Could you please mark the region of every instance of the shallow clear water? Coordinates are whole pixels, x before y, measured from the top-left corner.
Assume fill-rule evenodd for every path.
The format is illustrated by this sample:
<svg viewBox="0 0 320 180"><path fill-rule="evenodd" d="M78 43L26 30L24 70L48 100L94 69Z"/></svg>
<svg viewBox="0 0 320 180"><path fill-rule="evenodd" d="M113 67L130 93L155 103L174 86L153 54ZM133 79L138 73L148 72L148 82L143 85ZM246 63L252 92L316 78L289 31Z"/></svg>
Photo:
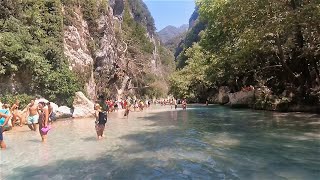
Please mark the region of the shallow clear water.
<svg viewBox="0 0 320 180"><path fill-rule="evenodd" d="M122 113L111 114L105 133L106 138L100 141L95 140L94 119L67 120L55 123L53 129L49 132L47 144L42 144L38 133L31 132L25 128L23 130L6 132L5 139L8 146L7 150L1 151L0 174L0 179L122 179L256 179L260 180L265 179L320 179L320 119L318 115L293 113L290 114L248 110L236 110L218 106L193 106L186 111L178 110L172 110L168 107L158 107L142 113L131 113L129 119L122 118Z"/></svg>

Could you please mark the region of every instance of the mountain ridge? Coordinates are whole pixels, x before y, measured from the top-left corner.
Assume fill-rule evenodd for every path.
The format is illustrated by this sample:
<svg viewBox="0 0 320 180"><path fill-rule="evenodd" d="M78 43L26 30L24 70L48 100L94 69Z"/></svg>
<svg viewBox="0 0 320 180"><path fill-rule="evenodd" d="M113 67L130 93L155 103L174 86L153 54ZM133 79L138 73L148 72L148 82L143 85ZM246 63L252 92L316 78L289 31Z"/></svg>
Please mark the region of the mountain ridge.
<svg viewBox="0 0 320 180"><path fill-rule="evenodd" d="M166 26L166 27L159 31L157 33L162 43L165 44L169 41L175 38L188 31L189 26L188 24L184 24L178 27L171 25Z"/></svg>

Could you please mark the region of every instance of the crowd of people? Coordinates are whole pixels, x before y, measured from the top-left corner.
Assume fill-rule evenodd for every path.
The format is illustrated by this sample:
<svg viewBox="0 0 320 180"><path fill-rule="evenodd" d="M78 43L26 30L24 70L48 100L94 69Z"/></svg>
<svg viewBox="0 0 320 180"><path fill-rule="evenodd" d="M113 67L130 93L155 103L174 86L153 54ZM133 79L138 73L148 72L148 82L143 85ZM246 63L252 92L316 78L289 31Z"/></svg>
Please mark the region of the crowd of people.
<svg viewBox="0 0 320 180"><path fill-rule="evenodd" d="M48 131L51 129L50 124L55 118L55 115L53 111L53 107L51 106L50 102L42 101L38 99L34 98L30 102L23 110L20 110L20 103L17 99L11 107L9 104L0 102L0 145L1 149L5 149L6 145L3 138L3 132L12 129L16 125L22 126L25 124L27 124L31 131L39 131L40 137L41 135L42 142L46 142L47 136Z"/></svg>
<svg viewBox="0 0 320 180"><path fill-rule="evenodd" d="M157 100L156 102L159 104L161 104L161 106L170 105L172 110L173 106L176 110L177 108L179 103L180 104L182 105L182 109L185 110L186 110L187 106L187 100L185 99L178 99L170 98L172 99L167 99Z"/></svg>
<svg viewBox="0 0 320 180"><path fill-rule="evenodd" d="M43 99L35 98L30 101L30 103L23 109L20 108L20 103L17 99L14 104L10 106L9 104L0 102L0 145L1 149L5 149L6 145L3 138L3 132L11 129L16 125L21 127L26 124L31 131L38 131L40 135L43 143L47 141L47 134L51 127L51 123L56 119L54 114L53 108L49 102ZM107 113L118 112L120 108L124 110L124 117L128 118L130 112L140 112L150 107L151 103L158 104L162 106L169 105L173 108L177 109L178 104L182 104L182 107L185 111L187 107L187 103L186 99L181 100L173 99L165 99L153 101L149 100L124 100L122 99L118 100L114 100L99 98L99 99L94 106L95 112L95 127L98 140L104 137L103 133L107 122Z"/></svg>

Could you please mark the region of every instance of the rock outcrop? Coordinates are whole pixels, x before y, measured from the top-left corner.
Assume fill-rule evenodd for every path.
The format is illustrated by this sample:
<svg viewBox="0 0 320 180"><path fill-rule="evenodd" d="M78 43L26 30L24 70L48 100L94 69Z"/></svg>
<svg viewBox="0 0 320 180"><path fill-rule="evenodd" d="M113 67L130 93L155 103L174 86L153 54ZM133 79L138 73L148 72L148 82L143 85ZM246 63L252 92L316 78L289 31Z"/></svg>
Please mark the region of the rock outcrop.
<svg viewBox="0 0 320 180"><path fill-rule="evenodd" d="M72 116L72 112L71 108L70 108L66 106L61 106L57 109L56 114L56 118L58 119L67 118L71 118Z"/></svg>
<svg viewBox="0 0 320 180"><path fill-rule="evenodd" d="M95 88L96 84L95 83L93 70L94 64L94 60L91 53L88 48L89 46L89 42L94 40L90 35L88 25L84 19L81 10L76 10L78 11L74 12L75 16L74 15L75 20L73 25L67 26L64 29L64 55L68 58L69 62L69 68L77 74L82 82L81 83L85 85L85 89L90 98L94 99L96 91Z"/></svg>
<svg viewBox="0 0 320 180"><path fill-rule="evenodd" d="M218 99L218 103L221 104L227 104L229 102L229 98L228 93L229 95L230 89L228 87L224 86L223 86L219 88Z"/></svg>
<svg viewBox="0 0 320 180"><path fill-rule="evenodd" d="M230 105L232 107L248 107L252 104L254 100L255 94L254 90L250 90L252 91L241 91L234 93L229 93L228 96L229 97L229 101L228 105Z"/></svg>
<svg viewBox="0 0 320 180"><path fill-rule="evenodd" d="M155 32L148 26L155 26L147 20L154 20L146 14L150 14L143 1L111 0L105 5L97 3L97 6L103 6L104 11L100 11L97 16L92 19L86 17L85 11L82 6L63 7L66 9L72 10L74 14L68 14L72 18L71 23L64 26L64 52L70 64L70 69L76 73L81 82L84 87L85 94L92 100L96 100L97 95L105 94L106 88L111 95L120 97L125 93L136 89L128 87L134 87L132 82L142 81L138 74L147 74L154 64L152 71L162 75L170 72L162 72L163 67L159 58L161 55L157 50L157 46L161 46L159 40L154 36ZM145 38L148 42L140 43L132 42L132 38L128 36L128 31L133 31L128 29L128 21L132 23L136 23L146 30ZM153 52L149 51L145 51L145 44L150 42L152 44ZM128 10L132 19L123 19ZM127 9L125 4L128 5Z"/></svg>
<svg viewBox="0 0 320 180"><path fill-rule="evenodd" d="M90 117L94 116L95 111L94 110L94 103L87 98L82 92L77 92L75 95L73 106L74 108L72 116L73 118L77 118Z"/></svg>

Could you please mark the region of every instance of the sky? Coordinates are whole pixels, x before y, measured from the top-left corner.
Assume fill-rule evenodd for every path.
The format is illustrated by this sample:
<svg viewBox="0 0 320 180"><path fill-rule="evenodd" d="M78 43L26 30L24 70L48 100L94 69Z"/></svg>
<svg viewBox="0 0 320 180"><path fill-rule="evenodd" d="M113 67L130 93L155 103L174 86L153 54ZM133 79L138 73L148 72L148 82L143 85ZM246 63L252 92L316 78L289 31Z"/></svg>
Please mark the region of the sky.
<svg viewBox="0 0 320 180"><path fill-rule="evenodd" d="M157 31L159 31L169 25L172 25L178 27L184 24L188 24L189 23L189 19L191 16L195 8L195 1L193 0L143 0L147 6L153 17L154 18Z"/></svg>

